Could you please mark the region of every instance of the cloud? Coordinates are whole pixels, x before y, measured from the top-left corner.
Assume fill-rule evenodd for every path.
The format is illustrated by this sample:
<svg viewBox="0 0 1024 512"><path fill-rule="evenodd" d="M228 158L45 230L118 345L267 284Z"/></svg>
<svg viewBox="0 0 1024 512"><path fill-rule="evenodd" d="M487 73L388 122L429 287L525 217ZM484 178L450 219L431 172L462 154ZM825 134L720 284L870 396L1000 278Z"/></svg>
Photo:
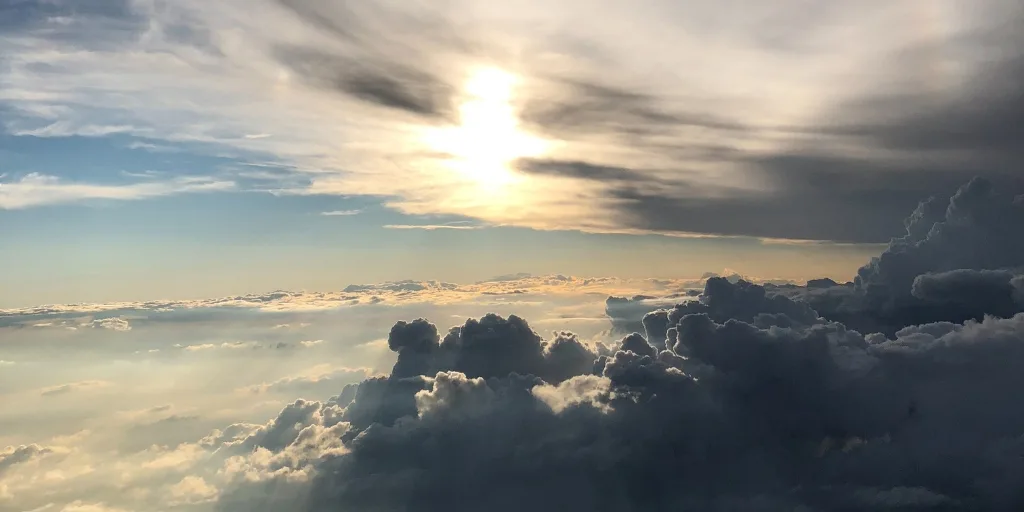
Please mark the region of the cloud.
<svg viewBox="0 0 1024 512"><path fill-rule="evenodd" d="M321 212L320 215L325 216L353 216L362 213L362 210L337 210L333 211L329 211Z"/></svg>
<svg viewBox="0 0 1024 512"><path fill-rule="evenodd" d="M372 370L365 368L338 368L334 369L312 368L309 374L287 377L272 382L255 385L248 388L249 392L258 394L267 393L276 393L287 394L291 396L300 395L307 396L311 393L329 396L335 393L346 385L362 381L372 374Z"/></svg>
<svg viewBox="0 0 1024 512"><path fill-rule="evenodd" d="M456 224L457 225L445 224L411 225L412 224L388 224L388 225L381 226L386 229L393 229L410 230L417 229L430 231L437 230L472 230L484 228L486 226L475 226Z"/></svg>
<svg viewBox="0 0 1024 512"><path fill-rule="evenodd" d="M753 283L727 271L694 279L647 282L657 294L629 297L604 293L625 286L621 280L519 275L471 285L410 281L354 286L337 296L385 296L469 294L471 301L524 289L539 293L591 293L597 314L604 296L608 322L642 328L610 342L607 334L598 342L562 331L541 335L521 316L489 314L446 328L422 319L396 322L381 344L396 355L388 375L319 362L258 384L243 383L230 388L289 398L266 423L230 419L198 441L152 449L134 462L159 482L132 484L154 490L160 503L196 504L227 511L363 509L404 510L555 510L604 507L629 510L824 510L946 507L953 510L1017 510L1024 502L1017 485L1024 472L1024 417L1016 391L1024 385L1024 315L989 311L1015 301L1022 275L1012 267L947 269L920 262L943 232L942 244L983 243L961 257L941 251L955 266L1013 262L996 244L1007 243L991 233L1009 228L1008 199L982 195L974 200L983 210L962 207L965 198L920 210L907 224L915 243L892 242L905 250L900 274L877 262L856 284L814 279L806 287L787 283ZM867 300L888 295L869 292L864 283L908 283L900 295L925 304L937 321L901 324L890 332L859 330L811 307L812 297ZM261 304L308 299L299 294L277 292L210 302L214 304ZM82 491L65 496L130 509L150 498L100 499ZM983 313L979 319L954 320L941 317L969 305ZM886 310L866 308L860 319ZM209 350L234 347L212 342ZM282 322L268 318L267 331Z"/></svg>
<svg viewBox="0 0 1024 512"><path fill-rule="evenodd" d="M370 104L421 116L442 118L450 114L451 107L447 104L452 94L451 87L429 72L418 70L396 62L378 62L370 66L349 57L307 49L285 48L279 50L281 61L285 63L297 74L319 86L338 91Z"/></svg>
<svg viewBox="0 0 1024 512"><path fill-rule="evenodd" d="M560 335L549 343L542 341L521 318L512 315L507 319L494 315L488 315L478 320L468 320L463 326L451 329L441 340L435 327L422 319L410 323L400 322L393 327L388 338L389 348L399 354L392 373L393 378L413 377L419 375L430 375L442 371L457 371L472 377L502 377L514 372L539 376L553 382L559 382L592 366L595 355L573 335Z"/></svg>
<svg viewBox="0 0 1024 512"><path fill-rule="evenodd" d="M616 509L811 510L933 508L1011 510L1024 505L1017 481L1024 472L1024 415L1016 405L1024 357L1024 313L993 311L1015 299L1021 277L1003 266L1016 263L1021 253L999 234L1016 227L1012 203L978 192L978 182L971 182L943 209L922 208L907 222L907 239L893 241L889 251L863 268L855 284L814 279L811 286L765 284L708 275L698 298L643 315L646 335L628 334L614 347L584 344L567 332L544 341L521 317L488 315L455 328L442 337L436 326L422 319L394 324L387 343L399 356L389 376L368 379L323 404L295 402L266 430L283 433L260 446L286 454L303 425L348 425L339 445L307 454L281 474L313 476L286 480L265 472L253 484L239 483L226 488L221 510L270 510L283 506L278 497L302 496L302 511L342 506L416 510L501 510L611 507ZM869 300L891 298L867 285L906 284L906 288L884 288L918 301L968 304L980 310L983 318L902 325L890 333L863 333L821 315L800 299L833 293ZM642 316L646 297L608 300L612 319ZM935 261L980 267L947 269ZM929 314L957 312L939 307ZM269 487L282 492L268 498ZM953 246L973 247L956 253Z"/></svg>
<svg viewBox="0 0 1024 512"><path fill-rule="evenodd" d="M61 508L59 512L127 512L119 508L110 507L102 503L87 503L80 501L75 501Z"/></svg>
<svg viewBox="0 0 1024 512"><path fill-rule="evenodd" d="M859 269L854 287L838 286L811 289L801 288L781 288L776 293L803 298L824 317L843 322L863 331L877 330L891 333L905 325L942 321L962 322L971 318L980 320L985 313L1007 316L1024 310L1024 306L1014 296L1017 291L1014 280L1024 267L1024 243L1014 234L1024 230L1024 201L1001 189L990 181L978 178L963 186L947 200L933 197L921 203L904 222L906 234L892 240L883 253Z"/></svg>
<svg viewBox="0 0 1024 512"><path fill-rule="evenodd" d="M40 392L40 396L48 397L67 394L86 390L90 390L108 387L111 383L99 380L85 380L44 388Z"/></svg>
<svg viewBox="0 0 1024 512"><path fill-rule="evenodd" d="M407 378L409 366L399 361L391 378L366 381L336 405L296 401L249 443L283 454L293 449L303 430L350 424L362 432L341 436L347 448L309 452L296 462L228 488L221 509L270 510L283 504L277 500L303 495L302 510L333 506L407 507L415 510L501 508L506 495L517 496L516 505L546 510L578 503L614 503L621 507L695 506L703 510L727 510L739 503L778 509L809 508L830 509L852 501L866 507L973 503L984 508L1005 508L1020 502L1010 476L988 479L989 470L1018 475L1021 461L1003 456L1003 450L1019 451L1024 415L1013 412L1014 386L1021 382L1016 367L1024 356L1024 315L957 325L931 325L905 330L892 339L863 336L834 323L789 328L759 327L732 319L721 325L701 312L680 318L672 347L685 347L686 358L668 350L654 356L620 351L558 385L516 375L534 362L511 363L504 377L472 377L453 370ZM433 335L425 323L398 324L401 340L392 344L400 350L431 350ZM493 338L494 364L508 364L497 339ZM356 411L376 411L375 425L357 418ZM315 468L312 480L282 477ZM952 382L968 388L951 396L947 391ZM385 408L406 416L402 419L380 414ZM683 467L693 470L688 479L677 478ZM270 484L280 491L272 495L259 489ZM680 453L693 453L681 466ZM990 378L977 380L981 367ZM972 398L987 395L984 405Z"/></svg>
<svg viewBox="0 0 1024 512"><path fill-rule="evenodd" d="M640 320L644 314L657 309L673 305L683 298L661 298L643 295L637 295L632 297L623 297L609 296L605 302L605 314L611 322L614 330L621 333L637 332L643 329Z"/></svg>
<svg viewBox="0 0 1024 512"><path fill-rule="evenodd" d="M78 327L92 324L94 315L100 314L132 319L130 325L138 326L151 322L191 319L195 321L213 316L233 313L241 315L252 313L267 315L323 311L371 305L456 304L460 303L473 304L499 296L514 295L523 298L528 295L578 297L630 294L641 292L663 294L672 293L702 285L701 279L679 279L659 280L553 275L518 275L469 284L460 284L435 281L401 281L370 284L351 284L340 291L324 292L284 291L194 300L169 300L51 305L0 310L0 326L46 325L52 327ZM289 325L293 327L309 327L300 319ZM276 321L271 327L285 324Z"/></svg>
<svg viewBox="0 0 1024 512"><path fill-rule="evenodd" d="M344 49L332 52L306 46L279 45L276 49L277 58L299 76L313 84L330 91L336 91L368 104L428 118L445 118L451 116L453 88L438 71L416 57L427 51L459 50L462 42L456 40L458 32L439 12L430 12L407 5L401 10L379 6L336 5L328 6L304 0L277 0L279 4L312 26L330 35ZM382 33L384 26L395 33Z"/></svg>
<svg viewBox="0 0 1024 512"><path fill-rule="evenodd" d="M11 467L54 452L49 448L42 447L33 443L32 445L23 445L16 447L8 447L4 450L0 452L0 476L7 472Z"/></svg>
<svg viewBox="0 0 1024 512"><path fill-rule="evenodd" d="M234 183L229 181L219 181L208 178L183 178L162 182L150 181L121 185L93 184L65 181L57 177L32 173L24 176L18 180L0 183L0 209L12 210L52 204L71 203L93 200L134 200L185 193L223 191L234 188Z"/></svg>
<svg viewBox="0 0 1024 512"><path fill-rule="evenodd" d="M985 314L1006 317L1024 309L1024 305L1019 300L1021 276L1005 270L978 270L960 269L947 272L922 274L916 277L912 286L911 293L914 297L924 301L960 307L971 316L981 316Z"/></svg>
<svg viewBox="0 0 1024 512"><path fill-rule="evenodd" d="M122 318L114 317L93 320L90 325L94 328L99 328L122 332L131 331L131 326L128 321Z"/></svg>
<svg viewBox="0 0 1024 512"><path fill-rule="evenodd" d="M611 395L611 382L608 378L591 375L580 375L567 380L555 386L547 384L536 386L531 389L531 393L555 412L559 413L572 406L580 406L584 404L590 404L599 408L603 407L602 402L607 402Z"/></svg>
<svg viewBox="0 0 1024 512"><path fill-rule="evenodd" d="M71 8L67 2L22 1L3 29L16 35L4 41L3 105L7 132L58 135L125 133L157 146L196 143L211 154L232 153L253 164L271 157L285 170L262 181L264 188L306 194L389 197L387 206L405 214L459 215L482 224L619 233L753 237L769 239L883 243L900 233L899 218L922 196L947 193L970 175L980 174L1019 190L1017 138L1020 65L1019 13L1002 0L984 0L963 17L945 2L924 8L844 1L813 9L791 0L766 8L736 10L713 2L697 2L685 14L669 1L629 11L611 0L598 0L583 13L567 5L551 6L532 1L502 14L462 0L432 10L406 2L393 5L326 4L302 0L202 2L187 0L171 4L115 1L107 7ZM488 65L506 69L522 78L512 106L523 129L556 142L550 152L511 171L515 182L487 192L476 179L455 171L422 134L457 125L467 76ZM125 185L78 184L78 193L50 191L48 202L67 195L156 197L185 187L172 179L146 184L162 192ZM911 33L898 28L921 25L919 12L929 12L926 30ZM8 207L29 207L44 199L7 199ZM665 73L686 67L702 73Z"/></svg>
<svg viewBox="0 0 1024 512"><path fill-rule="evenodd" d="M172 505L179 505L205 503L211 501L217 496L218 492L216 488L205 481L202 477L190 476L185 477L178 483L170 487L169 491L172 498Z"/></svg>

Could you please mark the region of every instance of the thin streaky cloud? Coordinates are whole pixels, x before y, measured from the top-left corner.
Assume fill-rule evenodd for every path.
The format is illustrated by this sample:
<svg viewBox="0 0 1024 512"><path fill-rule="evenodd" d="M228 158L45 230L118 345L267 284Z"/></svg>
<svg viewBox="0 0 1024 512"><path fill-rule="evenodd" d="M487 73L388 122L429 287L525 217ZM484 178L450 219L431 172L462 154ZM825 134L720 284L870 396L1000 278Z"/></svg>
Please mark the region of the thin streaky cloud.
<svg viewBox="0 0 1024 512"><path fill-rule="evenodd" d="M390 224L389 224L382 227L386 229L394 229L411 230L415 229L431 231L434 230L442 230L446 229L453 230L472 230L481 229L487 226L471 225L451 225L443 224L439 225L435 224L425 225Z"/></svg>
<svg viewBox="0 0 1024 512"><path fill-rule="evenodd" d="M101 388L109 386L109 382L97 380L88 380L84 381L80 381L44 388L40 392L40 396L53 396L66 394L78 391Z"/></svg>
<svg viewBox="0 0 1024 512"><path fill-rule="evenodd" d="M352 216L361 214L364 210L356 209L351 210L346 210L326 211L319 214L322 216Z"/></svg>
<svg viewBox="0 0 1024 512"><path fill-rule="evenodd" d="M75 203L90 200L117 200L121 201L136 200L184 193L226 191L236 188L234 181L218 180L207 177L184 177L166 181L150 181L120 185L112 185L78 182L69 182L57 177L32 172L16 181L0 183L0 209L11 210L47 205L67 203Z"/></svg>

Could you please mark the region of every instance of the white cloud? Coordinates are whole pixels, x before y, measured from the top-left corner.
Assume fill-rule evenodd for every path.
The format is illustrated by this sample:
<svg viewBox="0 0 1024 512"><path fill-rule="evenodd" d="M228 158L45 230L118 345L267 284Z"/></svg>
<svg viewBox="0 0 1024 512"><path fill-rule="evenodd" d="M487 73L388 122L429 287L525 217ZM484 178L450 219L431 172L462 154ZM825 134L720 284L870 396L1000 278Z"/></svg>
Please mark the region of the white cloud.
<svg viewBox="0 0 1024 512"><path fill-rule="evenodd" d="M432 231L433 230L470 230L481 229L486 226L449 225L449 224L418 225L396 224L383 225L384 229L416 229Z"/></svg>
<svg viewBox="0 0 1024 512"><path fill-rule="evenodd" d="M99 380L86 380L54 386L44 388L40 390L40 396L53 396L67 394L74 392L91 390L103 388L110 386L110 382Z"/></svg>
<svg viewBox="0 0 1024 512"><path fill-rule="evenodd" d="M128 512L119 508L110 507L102 503L88 503L80 501L75 501L61 508L59 512Z"/></svg>
<svg viewBox="0 0 1024 512"><path fill-rule="evenodd" d="M68 317L89 315L106 312L117 312L124 315L147 312L156 313L210 308L229 309L255 309L266 312L288 312L319 311L353 306L382 304L393 305L426 303L435 304L472 303L484 298L496 299L505 296L522 296L528 294L553 295L592 295L603 299L602 295L634 295L640 293L664 294L703 288L704 277L680 279L627 279L607 277L587 277L556 275L543 275L533 276L524 274L516 276L501 276L497 280L463 284L434 281L406 281L351 285L340 291L323 292L303 291L279 291L267 293L182 301L155 301L52 305L23 308L0 309L0 321L52 326L64 326ZM274 324L273 329L305 328L310 324L306 322ZM757 278L745 277L754 282L763 281Z"/></svg>
<svg viewBox="0 0 1024 512"><path fill-rule="evenodd" d="M320 215L325 216L353 216L362 213L362 210L354 209L352 210L343 210L329 211L321 212Z"/></svg>
<svg viewBox="0 0 1024 512"><path fill-rule="evenodd" d="M78 202L90 200L116 200L121 201L134 200L185 193L198 192L224 191L234 188L235 184L230 181L220 181L203 177L181 178L170 181L148 181L139 183L120 185L93 184L76 182L68 182L53 176L31 173L16 181L0 183L0 209L21 209L36 206Z"/></svg>
<svg viewBox="0 0 1024 512"><path fill-rule="evenodd" d="M550 407L556 412L560 412L569 406L587 403L603 409L605 405L600 403L598 399L611 393L611 382L607 377L592 375L575 376L557 385L544 384L531 389L531 393Z"/></svg>
<svg viewBox="0 0 1024 512"><path fill-rule="evenodd" d="M199 351L210 350L218 348L220 346L213 344L200 344L198 345L192 345L184 346L183 350L190 352L195 352Z"/></svg>
<svg viewBox="0 0 1024 512"><path fill-rule="evenodd" d="M128 321L122 318L114 317L106 318L94 320L91 322L90 326L94 328L99 328L123 332L131 331L131 326Z"/></svg>
<svg viewBox="0 0 1024 512"><path fill-rule="evenodd" d="M205 503L213 500L218 494L217 488L209 484L203 477L191 475L185 477L178 483L170 487L169 492L171 496L171 504L175 505Z"/></svg>

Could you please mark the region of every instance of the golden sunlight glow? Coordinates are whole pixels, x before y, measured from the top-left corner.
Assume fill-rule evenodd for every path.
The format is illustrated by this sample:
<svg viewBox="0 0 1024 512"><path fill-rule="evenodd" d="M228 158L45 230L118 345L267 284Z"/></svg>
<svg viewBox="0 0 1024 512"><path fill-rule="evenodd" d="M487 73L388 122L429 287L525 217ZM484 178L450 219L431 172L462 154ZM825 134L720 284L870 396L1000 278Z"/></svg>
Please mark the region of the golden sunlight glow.
<svg viewBox="0 0 1024 512"><path fill-rule="evenodd" d="M491 188L515 181L516 177L509 167L510 163L519 158L539 156L547 150L548 144L543 140L519 131L515 109L513 105L514 90L518 80L514 75L495 68L483 68L472 74L464 87L465 100L459 105L460 125L456 126L429 130L425 137L427 144L434 149L452 156L450 163L455 170L470 178L483 188Z"/></svg>

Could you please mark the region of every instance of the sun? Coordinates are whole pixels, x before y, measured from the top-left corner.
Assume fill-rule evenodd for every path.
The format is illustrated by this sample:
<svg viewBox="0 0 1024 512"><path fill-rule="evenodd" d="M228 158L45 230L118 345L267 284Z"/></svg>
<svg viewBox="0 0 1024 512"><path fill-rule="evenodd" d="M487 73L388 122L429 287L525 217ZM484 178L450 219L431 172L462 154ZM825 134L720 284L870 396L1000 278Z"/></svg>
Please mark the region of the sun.
<svg viewBox="0 0 1024 512"><path fill-rule="evenodd" d="M471 73L463 88L463 99L459 106L460 125L429 130L425 136L427 144L434 149L452 156L449 163L455 170L485 187L507 184L516 178L509 165L518 158L538 156L546 152L548 144L543 140L525 133L519 129L517 115L513 104L515 88L520 80L514 75L496 68L482 68Z"/></svg>

